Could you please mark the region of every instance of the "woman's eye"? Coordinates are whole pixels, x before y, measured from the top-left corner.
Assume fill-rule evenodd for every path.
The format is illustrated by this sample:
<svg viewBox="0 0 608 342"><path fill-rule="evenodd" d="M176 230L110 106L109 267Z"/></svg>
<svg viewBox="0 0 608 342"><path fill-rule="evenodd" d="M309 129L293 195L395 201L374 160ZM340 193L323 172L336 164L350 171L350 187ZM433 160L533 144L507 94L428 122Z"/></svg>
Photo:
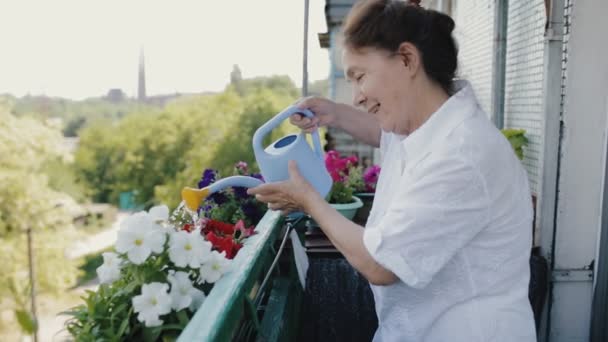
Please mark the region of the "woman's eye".
<svg viewBox="0 0 608 342"><path fill-rule="evenodd" d="M359 81L363 78L364 74L362 74L356 77L356 81Z"/></svg>

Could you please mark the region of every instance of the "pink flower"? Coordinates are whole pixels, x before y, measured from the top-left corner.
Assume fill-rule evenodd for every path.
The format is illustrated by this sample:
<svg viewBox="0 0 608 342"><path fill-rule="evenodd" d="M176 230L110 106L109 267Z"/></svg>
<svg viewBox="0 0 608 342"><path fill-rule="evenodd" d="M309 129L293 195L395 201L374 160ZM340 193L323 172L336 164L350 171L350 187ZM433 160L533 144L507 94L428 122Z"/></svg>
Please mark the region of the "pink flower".
<svg viewBox="0 0 608 342"><path fill-rule="evenodd" d="M255 234L255 226L251 226L248 228L245 227L245 224L243 220L239 220L234 226L235 232L235 236L237 236L237 231L238 233L238 241L240 241L251 236Z"/></svg>
<svg viewBox="0 0 608 342"><path fill-rule="evenodd" d="M378 165L374 165L365 170L363 177L366 186L366 190L370 192L374 192L376 187L376 184L378 180L381 169Z"/></svg>
<svg viewBox="0 0 608 342"><path fill-rule="evenodd" d="M331 150L326 153L325 161L326 167L332 178L333 182L344 182L345 178L344 177L348 175L348 170L349 166L356 164L358 160L356 156L354 156L347 158L340 158L339 152Z"/></svg>
<svg viewBox="0 0 608 342"><path fill-rule="evenodd" d="M239 161L239 162L235 164L235 170L237 174L242 175L246 175L248 172L248 165L247 163L243 161Z"/></svg>

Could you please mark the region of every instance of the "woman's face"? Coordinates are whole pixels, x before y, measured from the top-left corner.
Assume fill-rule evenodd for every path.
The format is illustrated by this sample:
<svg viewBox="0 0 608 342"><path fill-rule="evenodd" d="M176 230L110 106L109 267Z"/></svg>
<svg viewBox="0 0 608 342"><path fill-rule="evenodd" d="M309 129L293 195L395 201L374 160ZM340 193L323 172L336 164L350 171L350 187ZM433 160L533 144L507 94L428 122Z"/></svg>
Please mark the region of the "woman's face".
<svg viewBox="0 0 608 342"><path fill-rule="evenodd" d="M393 55L386 51L373 48L353 49L346 46L343 53L343 64L345 68L346 79L353 85L353 104L376 116L383 130L399 134L403 134L407 131L409 107L412 85L411 74L400 55Z"/></svg>

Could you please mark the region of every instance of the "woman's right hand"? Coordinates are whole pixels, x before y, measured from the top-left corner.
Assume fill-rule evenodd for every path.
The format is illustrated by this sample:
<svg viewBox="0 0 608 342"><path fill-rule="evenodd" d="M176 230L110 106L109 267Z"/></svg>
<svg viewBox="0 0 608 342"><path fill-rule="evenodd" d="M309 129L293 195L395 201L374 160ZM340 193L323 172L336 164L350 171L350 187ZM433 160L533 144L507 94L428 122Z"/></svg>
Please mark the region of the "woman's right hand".
<svg viewBox="0 0 608 342"><path fill-rule="evenodd" d="M306 97L296 104L299 109L310 109L315 115L312 119L299 114L295 114L290 117L290 122L304 131L310 134L316 127L334 125L337 120L337 104L334 102L328 99L320 97Z"/></svg>

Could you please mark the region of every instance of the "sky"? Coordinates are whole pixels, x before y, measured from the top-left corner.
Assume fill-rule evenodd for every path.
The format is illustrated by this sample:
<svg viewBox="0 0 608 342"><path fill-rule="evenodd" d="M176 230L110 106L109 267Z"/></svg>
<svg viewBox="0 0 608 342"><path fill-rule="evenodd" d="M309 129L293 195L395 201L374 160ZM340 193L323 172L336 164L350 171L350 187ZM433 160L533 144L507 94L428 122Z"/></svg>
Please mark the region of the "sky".
<svg viewBox="0 0 608 342"><path fill-rule="evenodd" d="M145 57L147 95L186 92L221 91L228 82L233 65L238 64L245 78L256 76L286 74L300 87L302 79L304 0L157 0L52 0L0 0L0 82L0 92L21 96L28 94L55 96L76 99L105 95L110 88L121 88L129 96L135 96L137 89L137 78L140 47L144 49ZM308 71L310 81L327 78L329 71L328 51L319 47L317 33L327 31L324 13L324 0L310 0Z"/></svg>

